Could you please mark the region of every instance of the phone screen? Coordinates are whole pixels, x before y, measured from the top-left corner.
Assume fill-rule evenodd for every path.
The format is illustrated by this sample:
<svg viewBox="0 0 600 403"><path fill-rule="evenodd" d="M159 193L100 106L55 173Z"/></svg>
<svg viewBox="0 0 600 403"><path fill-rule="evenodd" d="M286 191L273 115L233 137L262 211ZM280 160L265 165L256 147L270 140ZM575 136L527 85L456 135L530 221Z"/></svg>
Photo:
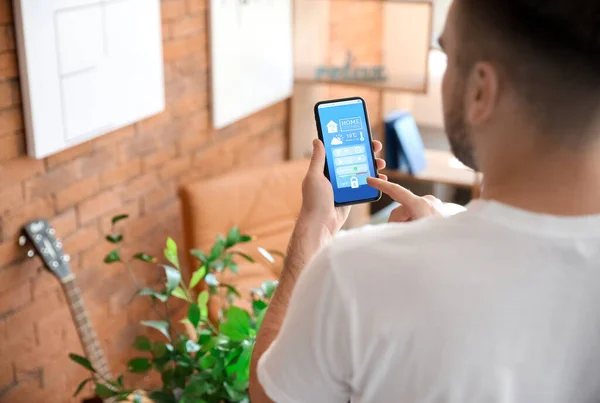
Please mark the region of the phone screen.
<svg viewBox="0 0 600 403"><path fill-rule="evenodd" d="M333 186L335 205L347 205L378 200L381 196L379 191L367 185L366 181L369 176L376 177L377 173L375 165L370 129L365 102L360 97L347 99L321 102L315 106L315 112L319 135L325 146L327 157L327 167L326 172Z"/></svg>

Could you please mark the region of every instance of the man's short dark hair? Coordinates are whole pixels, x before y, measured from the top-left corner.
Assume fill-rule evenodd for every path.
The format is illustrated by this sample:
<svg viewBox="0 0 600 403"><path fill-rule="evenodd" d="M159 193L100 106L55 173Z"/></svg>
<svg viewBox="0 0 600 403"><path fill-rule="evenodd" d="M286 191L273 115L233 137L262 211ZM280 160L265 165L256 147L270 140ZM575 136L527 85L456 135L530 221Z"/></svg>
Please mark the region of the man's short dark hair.
<svg viewBox="0 0 600 403"><path fill-rule="evenodd" d="M585 135L593 122L597 120L600 110L600 0L459 0L458 11L459 42L457 60L458 66L468 73L476 61L488 60L495 63L521 97L541 130L549 135L563 133L568 129L568 138L555 138L562 143L577 146L587 144L591 137Z"/></svg>

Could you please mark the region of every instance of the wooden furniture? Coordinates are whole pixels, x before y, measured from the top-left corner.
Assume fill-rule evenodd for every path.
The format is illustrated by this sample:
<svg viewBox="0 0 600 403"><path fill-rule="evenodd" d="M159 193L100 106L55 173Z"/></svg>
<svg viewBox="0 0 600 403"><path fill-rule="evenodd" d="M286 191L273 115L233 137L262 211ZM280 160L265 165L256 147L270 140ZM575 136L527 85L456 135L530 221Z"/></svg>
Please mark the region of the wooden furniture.
<svg viewBox="0 0 600 403"><path fill-rule="evenodd" d="M471 189L473 198L478 198L480 193L481 181L481 174L476 172L460 163L451 152L432 150L426 150L426 157L428 164L426 169L416 175L412 175L406 172L394 170L384 170L384 173L392 180L412 180L420 182L445 184L462 188L467 188Z"/></svg>
<svg viewBox="0 0 600 403"><path fill-rule="evenodd" d="M300 160L261 168L235 172L211 179L185 184L180 189L184 235L187 250L198 249L205 251L214 244L217 233L225 234L234 226L238 226L243 234L252 236L257 239L240 246L239 250L255 258L255 264L239 259L239 275L233 275L228 272L220 274L219 281L236 285L245 299L251 288L259 287L264 280L276 280L279 276L282 265L281 259L277 261L275 266L265 261L257 251L258 246L268 250L285 252L302 203L301 186L308 167L308 160ZM219 307L209 306L211 318Z"/></svg>

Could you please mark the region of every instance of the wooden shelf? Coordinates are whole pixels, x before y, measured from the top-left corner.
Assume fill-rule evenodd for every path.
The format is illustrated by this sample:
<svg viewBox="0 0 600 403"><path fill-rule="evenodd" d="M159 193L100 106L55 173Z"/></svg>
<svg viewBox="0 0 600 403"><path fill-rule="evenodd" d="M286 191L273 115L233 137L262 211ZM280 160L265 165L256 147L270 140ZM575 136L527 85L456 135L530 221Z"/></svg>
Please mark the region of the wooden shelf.
<svg viewBox="0 0 600 403"><path fill-rule="evenodd" d="M386 174L391 180L412 180L421 182L446 184L454 186L473 189L478 188L480 181L479 174L461 164L450 152L431 150L426 150L426 157L428 165L426 169L416 175L412 175L406 172L394 170L384 170L382 173Z"/></svg>
<svg viewBox="0 0 600 403"><path fill-rule="evenodd" d="M427 93L427 87L420 89L391 85L387 82L372 82L348 80L332 80L318 79L303 77L296 77L294 82L298 84L312 84L335 85L341 85L351 87L355 87L366 88L393 92L395 91L416 94L421 94L423 95Z"/></svg>

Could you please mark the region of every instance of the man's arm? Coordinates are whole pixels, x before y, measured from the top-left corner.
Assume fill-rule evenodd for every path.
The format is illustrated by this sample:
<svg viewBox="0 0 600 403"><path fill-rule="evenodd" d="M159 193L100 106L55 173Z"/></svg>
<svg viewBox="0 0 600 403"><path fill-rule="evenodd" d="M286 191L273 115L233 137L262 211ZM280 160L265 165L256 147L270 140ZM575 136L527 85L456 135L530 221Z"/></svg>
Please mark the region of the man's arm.
<svg viewBox="0 0 600 403"><path fill-rule="evenodd" d="M276 291L271 301L257 337L252 358L251 367L250 389L251 401L255 403L273 402L265 393L258 379L257 365L258 361L276 338L282 325L295 284L302 270L315 253L331 239L331 235L327 229L312 226L299 218L289 244L288 253L282 274Z"/></svg>

